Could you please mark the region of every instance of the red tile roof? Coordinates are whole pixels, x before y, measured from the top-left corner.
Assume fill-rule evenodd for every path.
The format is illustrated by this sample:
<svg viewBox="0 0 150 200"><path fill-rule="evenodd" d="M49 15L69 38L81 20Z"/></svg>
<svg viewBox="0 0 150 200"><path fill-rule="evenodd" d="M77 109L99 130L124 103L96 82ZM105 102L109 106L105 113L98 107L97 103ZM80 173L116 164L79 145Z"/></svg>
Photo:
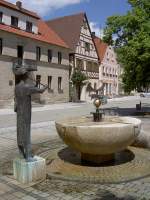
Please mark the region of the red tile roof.
<svg viewBox="0 0 150 200"><path fill-rule="evenodd" d="M46 22L48 26L54 30L65 42L72 50L75 50L79 40L81 29L81 25L82 27L84 17L86 17L86 14L84 13L79 13L75 14L58 18L50 20Z"/></svg>
<svg viewBox="0 0 150 200"><path fill-rule="evenodd" d="M0 6L4 6L5 7L10 8L17 11L30 16L35 18L37 19L41 18L35 13L30 11L23 8L20 9L15 5L11 3L7 2L3 0L0 0Z"/></svg>
<svg viewBox="0 0 150 200"><path fill-rule="evenodd" d="M101 39L95 36L93 36L93 37L96 47L100 61L102 61L104 57L106 50L108 46L108 44L103 42Z"/></svg>
<svg viewBox="0 0 150 200"><path fill-rule="evenodd" d="M5 31L11 33L17 34L17 35L29 38L43 42L50 43L48 44L53 44L58 46L62 46L63 47L68 48L68 47L62 39L50 28L49 28L45 22L41 20L38 20L38 22L39 34L35 34L24 31L20 29L14 28L10 26L4 24L0 24L0 30Z"/></svg>
<svg viewBox="0 0 150 200"><path fill-rule="evenodd" d="M38 30L39 34L35 34L24 31L18 28L18 29L4 24L0 24L0 30L10 32L8 33L13 33L18 35L21 36L37 40L43 42L50 43L48 44L53 44L58 46L62 46L63 47L68 48L68 47L65 43L55 32L52 28L48 27L46 23L40 19L38 15L35 13L27 10L23 8L19 9L16 5L9 3L3 0L0 0L0 6L4 6L9 8L12 9L17 10L15 11L21 12L29 16L31 16L37 19L38 25Z"/></svg>

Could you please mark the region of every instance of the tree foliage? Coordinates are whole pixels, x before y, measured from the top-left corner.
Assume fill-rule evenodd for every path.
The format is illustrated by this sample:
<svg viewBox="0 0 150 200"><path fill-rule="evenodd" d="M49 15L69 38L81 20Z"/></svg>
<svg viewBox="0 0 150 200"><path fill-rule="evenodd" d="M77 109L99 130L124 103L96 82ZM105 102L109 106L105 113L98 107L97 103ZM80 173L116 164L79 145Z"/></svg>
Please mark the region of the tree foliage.
<svg viewBox="0 0 150 200"><path fill-rule="evenodd" d="M118 56L118 60L124 69L122 77L125 91L130 92L135 89L139 91L144 90L146 91L150 86L150 0L128 0L128 2L131 6L131 10L127 12L127 14L123 16L112 16L107 19L107 23L106 27L104 31L104 36L103 40L111 45L114 45Z"/></svg>
<svg viewBox="0 0 150 200"><path fill-rule="evenodd" d="M80 69L76 68L73 73L71 79L71 80L73 84L74 92L74 96L73 94L74 98L73 101L80 101L81 92L82 88L85 83L84 82L88 79L87 77Z"/></svg>
<svg viewBox="0 0 150 200"><path fill-rule="evenodd" d="M77 68L76 68L73 73L71 79L71 80L73 84L74 85L78 86L82 86L83 85L85 80L87 80L87 76L81 71Z"/></svg>

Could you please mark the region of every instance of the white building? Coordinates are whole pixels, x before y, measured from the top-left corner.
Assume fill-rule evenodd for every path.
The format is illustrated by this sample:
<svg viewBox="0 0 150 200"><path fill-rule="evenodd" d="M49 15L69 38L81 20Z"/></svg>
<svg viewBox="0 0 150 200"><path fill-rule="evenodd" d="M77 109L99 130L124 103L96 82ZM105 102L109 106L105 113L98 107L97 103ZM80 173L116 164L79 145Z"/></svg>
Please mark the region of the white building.
<svg viewBox="0 0 150 200"><path fill-rule="evenodd" d="M28 10L24 9L21 2L17 2L16 5L0 0L0 72L0 105L6 105L13 104L14 96L14 88L17 81L15 76L12 70L14 63L19 60L23 63L37 66L38 71L35 73L33 73L33 80L34 78L38 87L42 83L48 85L48 89L44 94L35 96L34 100L45 103L56 102L69 102L69 56L70 50L66 43L50 28L40 18L37 14Z"/></svg>
<svg viewBox="0 0 150 200"><path fill-rule="evenodd" d="M94 35L94 33L93 32L93 37L95 42L99 57L100 61L99 75L99 79L104 86L104 95L106 95L110 97L113 97L114 95L118 95L118 85L119 85L118 81L120 69L120 66L117 61L116 54L114 51L113 47L103 42L102 41L102 40Z"/></svg>

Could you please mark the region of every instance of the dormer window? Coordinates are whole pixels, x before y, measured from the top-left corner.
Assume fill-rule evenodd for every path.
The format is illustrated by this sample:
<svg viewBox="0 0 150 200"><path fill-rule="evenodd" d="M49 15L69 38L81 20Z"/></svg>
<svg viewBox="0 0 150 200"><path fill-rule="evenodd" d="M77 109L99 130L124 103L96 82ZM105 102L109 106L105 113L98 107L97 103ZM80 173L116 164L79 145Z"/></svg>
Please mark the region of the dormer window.
<svg viewBox="0 0 150 200"><path fill-rule="evenodd" d="M1 13L0 11L0 23L2 23L3 15L2 11Z"/></svg>
<svg viewBox="0 0 150 200"><path fill-rule="evenodd" d="M26 31L28 32L32 32L32 30L33 24L31 22L27 21L26 24Z"/></svg>
<svg viewBox="0 0 150 200"><path fill-rule="evenodd" d="M11 16L11 26L19 28L18 27L18 18L13 16Z"/></svg>

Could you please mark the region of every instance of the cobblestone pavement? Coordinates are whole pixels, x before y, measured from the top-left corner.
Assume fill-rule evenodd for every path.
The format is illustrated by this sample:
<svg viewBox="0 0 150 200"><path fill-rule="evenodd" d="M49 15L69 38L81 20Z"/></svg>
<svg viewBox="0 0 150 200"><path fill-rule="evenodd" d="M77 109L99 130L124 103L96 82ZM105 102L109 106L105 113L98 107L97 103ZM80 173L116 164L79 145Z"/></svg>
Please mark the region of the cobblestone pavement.
<svg viewBox="0 0 150 200"><path fill-rule="evenodd" d="M125 181L121 183L103 184L104 183L95 184L88 181L83 183L81 179L79 183L78 181L65 180L54 177L52 178L48 176L46 180L39 183L35 183L30 185L23 185L14 180L12 174L12 159L16 156L17 152L16 147L12 150L7 152L7 157L1 159L0 166L2 170L0 173L0 200L37 200L92 200L150 200L150 177L148 176L144 178L141 178L135 181ZM55 137L49 141L38 143L34 142L33 148L36 153L41 155L43 153L47 151L56 149L62 145L62 143L58 137Z"/></svg>
<svg viewBox="0 0 150 200"><path fill-rule="evenodd" d="M16 136L15 129L7 128L9 129L1 129L0 134L0 200L64 200L150 200L150 178L149 173L145 176L140 176L139 180L125 181L121 183L115 183L115 181L110 184L101 182L102 183L93 183L89 181L82 181L82 178L80 181L66 180L62 179L58 177L53 177L49 176L46 180L38 183L33 183L29 185L23 185L14 180L12 173L12 160L18 155L18 151L16 147ZM32 131L33 151L37 154L41 155L47 151L52 151L63 146L61 141L56 134L53 120L50 124L46 122L33 126ZM149 132L150 127L149 118L142 118L143 124L143 128ZM146 152L145 160L149 159L148 155ZM150 168L146 170L150 172ZM131 169L131 172L135 169Z"/></svg>

